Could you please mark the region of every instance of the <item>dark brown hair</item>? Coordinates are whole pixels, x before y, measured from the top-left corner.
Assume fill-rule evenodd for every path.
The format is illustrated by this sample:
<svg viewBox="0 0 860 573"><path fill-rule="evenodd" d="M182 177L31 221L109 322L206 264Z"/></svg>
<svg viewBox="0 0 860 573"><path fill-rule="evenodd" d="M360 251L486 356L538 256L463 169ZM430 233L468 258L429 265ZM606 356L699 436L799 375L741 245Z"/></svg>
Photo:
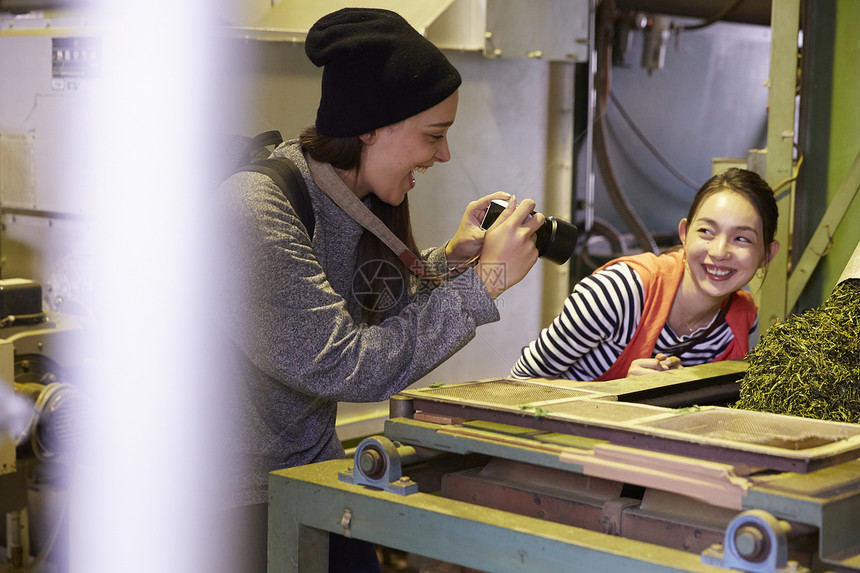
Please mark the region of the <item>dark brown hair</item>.
<svg viewBox="0 0 860 573"><path fill-rule="evenodd" d="M772 189L756 172L737 168L731 168L712 177L698 190L690 207L687 217L688 224L692 222L697 212L704 200L716 193L727 189L735 192L746 198L755 208L761 218L765 253L774 239L778 218L778 207Z"/></svg>
<svg viewBox="0 0 860 573"><path fill-rule="evenodd" d="M319 134L313 125L302 131L299 138L301 147L316 161L330 164L334 167L343 170L359 170L361 155L364 145L359 137L334 138ZM400 205L395 206L387 204L371 193L368 208L416 255L420 255L413 236L407 197ZM370 232L365 229L358 246L358 267L372 261L382 261L400 269L404 286L409 283L411 275L409 270L386 245ZM370 292L361 294L359 301L363 310L363 320L368 324L379 324L385 317L385 312L378 309L377 303L384 289L391 285L385 283L384 277L379 277L370 283Z"/></svg>

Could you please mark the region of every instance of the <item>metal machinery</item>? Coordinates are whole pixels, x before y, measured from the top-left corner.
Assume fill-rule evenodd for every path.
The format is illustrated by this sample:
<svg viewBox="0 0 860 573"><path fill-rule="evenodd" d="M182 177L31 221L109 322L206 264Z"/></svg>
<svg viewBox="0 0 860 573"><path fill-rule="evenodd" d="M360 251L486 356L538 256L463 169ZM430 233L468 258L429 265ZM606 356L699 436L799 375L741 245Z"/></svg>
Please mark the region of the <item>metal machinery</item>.
<svg viewBox="0 0 860 573"><path fill-rule="evenodd" d="M0 283L0 399L0 509L5 517L0 526L0 545L6 549L0 556L0 571L65 571L68 567L58 555L65 555L68 466L68 455L79 435L81 397L78 387L70 383L86 356L81 345L81 323L75 316L42 311L41 286L33 281L22 279L2 279Z"/></svg>
<svg viewBox="0 0 860 573"><path fill-rule="evenodd" d="M327 571L328 532L338 533L479 571L752 571L757 572L860 571L860 426L733 409L725 406L689 406L694 403L718 403L737 389L737 380L746 368L744 362L723 362L613 382L585 383L554 380L521 381L498 379L409 390L391 399L391 416L382 435L361 441L352 460L336 460L275 472L270 475L269 572Z"/></svg>

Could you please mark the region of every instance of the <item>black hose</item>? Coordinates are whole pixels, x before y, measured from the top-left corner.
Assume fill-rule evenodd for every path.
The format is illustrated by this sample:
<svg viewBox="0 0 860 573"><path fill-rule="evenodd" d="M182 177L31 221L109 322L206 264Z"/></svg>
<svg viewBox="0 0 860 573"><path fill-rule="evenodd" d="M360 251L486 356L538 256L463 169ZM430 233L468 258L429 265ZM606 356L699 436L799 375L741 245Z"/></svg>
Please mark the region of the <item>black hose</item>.
<svg viewBox="0 0 860 573"><path fill-rule="evenodd" d="M701 29L709 26L721 20L741 4L744 0L735 0L724 8L712 16L697 24L688 26L677 24L673 24L673 29L678 32L683 31L688 31Z"/></svg>
<svg viewBox="0 0 860 573"><path fill-rule="evenodd" d="M596 86L597 114L594 124L594 144L597 161L608 194L616 210L628 228L635 237L639 246L643 251L657 253L659 249L654 238L632 207L617 181L608 155L605 128L606 103L609 92L609 67L611 60L611 35L613 15L612 2L602 2L598 9L596 32L597 63L596 70Z"/></svg>

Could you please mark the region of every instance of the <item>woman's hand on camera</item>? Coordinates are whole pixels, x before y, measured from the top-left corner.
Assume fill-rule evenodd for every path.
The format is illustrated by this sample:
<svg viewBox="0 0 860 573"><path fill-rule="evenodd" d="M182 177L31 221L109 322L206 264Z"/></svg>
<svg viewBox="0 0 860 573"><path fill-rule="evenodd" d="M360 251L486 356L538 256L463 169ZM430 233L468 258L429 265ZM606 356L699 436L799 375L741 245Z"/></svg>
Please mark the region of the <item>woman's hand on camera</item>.
<svg viewBox="0 0 860 573"><path fill-rule="evenodd" d="M538 213L532 214L536 205L532 199L526 199L517 205L515 197L511 197L506 208L491 227L486 232L481 252L481 258L475 269L494 299L509 288L522 280L537 260L539 254L535 245L535 233L545 221L545 217Z"/></svg>
<svg viewBox="0 0 860 573"><path fill-rule="evenodd" d="M491 201L496 200L508 201L512 198L510 194L503 192L497 192L470 203L466 209L454 237L446 244L446 255L449 265L461 264L470 260L480 253L484 240L485 232L480 225Z"/></svg>

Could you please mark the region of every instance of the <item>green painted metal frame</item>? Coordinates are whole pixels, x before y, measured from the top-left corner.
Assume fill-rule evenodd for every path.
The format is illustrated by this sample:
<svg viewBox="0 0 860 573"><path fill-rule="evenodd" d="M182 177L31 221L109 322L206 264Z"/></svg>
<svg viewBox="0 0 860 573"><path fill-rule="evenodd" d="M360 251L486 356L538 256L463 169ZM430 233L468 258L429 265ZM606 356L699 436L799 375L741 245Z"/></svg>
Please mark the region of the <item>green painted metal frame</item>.
<svg viewBox="0 0 860 573"><path fill-rule="evenodd" d="M412 412L420 413L420 419L428 421L465 419L496 423L542 431L609 441L615 445L730 464L742 463L778 471L805 473L860 458L860 429L855 425L714 406L675 409L614 400L612 395L590 393L597 389L593 384L549 379L514 380L508 379L487 379L479 381L406 390L397 395L398 404L391 408L391 418L413 417ZM791 443L790 435L819 438L803 443ZM399 441L399 436L390 437L390 419L386 424L386 436ZM406 409L398 402L410 398L412 402ZM652 375L657 383L666 373ZM419 444L433 449L433 444Z"/></svg>
<svg viewBox="0 0 860 573"><path fill-rule="evenodd" d="M270 473L269 536L269 573L327 571L328 532L343 534L347 530L355 538L448 562L491 572L526 571L718 571L722 569L702 564L698 555L449 499L423 492L405 496L339 481L337 475L351 467L352 460L336 460ZM805 475L789 473L750 478L751 486L743 501L743 510L762 509L779 518L819 528L819 549L822 562L860 572L860 488L860 460L846 463ZM481 453L581 474L583 468L561 462L557 455L542 451L537 441L534 448L510 442L483 440L436 432L441 426L401 418L387 423L386 435L414 445L431 445L447 453ZM584 442L574 447L589 448Z"/></svg>
<svg viewBox="0 0 860 573"><path fill-rule="evenodd" d="M794 267L788 272L790 249L800 252L801 245L792 245L793 214L795 206L795 191L793 182L787 191L777 190L780 221L776 238L781 243L780 251L772 262L762 285L760 311L762 331L778 320L786 318L798 301L818 264L829 252L837 230L860 189L860 154L858 154L836 192L829 201L827 209ZM772 33L771 65L769 84L769 114L767 139L768 143L766 179L774 187L792 179L795 113L797 88L798 50L798 32L800 17L800 0L773 0L771 29Z"/></svg>
<svg viewBox="0 0 860 573"><path fill-rule="evenodd" d="M860 152L854 160L848 173L841 183L837 192L828 205L825 213L789 278L787 301L788 308L792 308L799 298L810 277L821 259L827 254L833 241L833 235L860 190Z"/></svg>
<svg viewBox="0 0 860 573"><path fill-rule="evenodd" d="M423 493L402 496L338 481L337 474L350 466L351 460L334 460L270 473L269 532L269 573L326 573L328 562L328 532L343 534L342 520L348 509L350 534L355 538L459 565L497 573L532 573L568 571L603 573L648 573L684 571L708 573L724 573L725 569L701 563L700 556L641 542L474 505Z"/></svg>
<svg viewBox="0 0 860 573"><path fill-rule="evenodd" d="M800 12L800 0L773 0L771 13L772 31L768 106L769 110L767 137L768 150L767 155L766 180L774 187L792 178L795 110L798 59L797 53ZM778 202L780 217L776 237L781 246L775 258L771 262L761 288L760 309L760 324L763 331L777 321L784 319L789 311L788 298L788 268L792 223L791 211L794 198L794 187L792 183L789 193L784 193Z"/></svg>

